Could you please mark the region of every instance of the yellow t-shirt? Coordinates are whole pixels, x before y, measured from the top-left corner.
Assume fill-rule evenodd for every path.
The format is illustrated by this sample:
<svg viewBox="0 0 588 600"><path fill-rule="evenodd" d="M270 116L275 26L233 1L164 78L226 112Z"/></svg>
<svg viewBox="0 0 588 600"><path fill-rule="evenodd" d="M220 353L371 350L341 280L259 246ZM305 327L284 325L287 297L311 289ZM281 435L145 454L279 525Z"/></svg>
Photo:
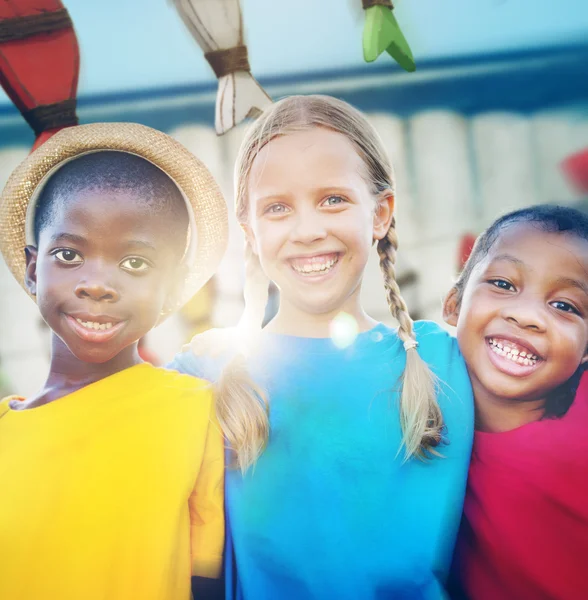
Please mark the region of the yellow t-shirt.
<svg viewBox="0 0 588 600"><path fill-rule="evenodd" d="M189 600L191 574L215 578L220 573L224 535L223 498L223 440L214 416L211 390L207 382L142 363L52 402L32 409L14 410L7 399L0 403L0 600Z"/></svg>

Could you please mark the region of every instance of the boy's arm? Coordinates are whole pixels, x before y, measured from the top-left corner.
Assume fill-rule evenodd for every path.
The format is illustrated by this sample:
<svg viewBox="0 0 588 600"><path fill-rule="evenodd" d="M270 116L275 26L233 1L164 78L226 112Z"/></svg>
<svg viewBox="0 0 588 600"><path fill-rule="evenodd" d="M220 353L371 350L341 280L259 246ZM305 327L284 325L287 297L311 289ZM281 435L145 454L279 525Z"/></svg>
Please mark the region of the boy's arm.
<svg viewBox="0 0 588 600"><path fill-rule="evenodd" d="M203 459L194 489L189 500L191 532L191 549L194 598L215 598L215 596L201 595L218 589L218 582L221 578L225 528L224 519L224 446L222 433L214 415L214 409L212 407L210 421L207 430ZM200 591L201 596L196 596L196 591L199 587Z"/></svg>

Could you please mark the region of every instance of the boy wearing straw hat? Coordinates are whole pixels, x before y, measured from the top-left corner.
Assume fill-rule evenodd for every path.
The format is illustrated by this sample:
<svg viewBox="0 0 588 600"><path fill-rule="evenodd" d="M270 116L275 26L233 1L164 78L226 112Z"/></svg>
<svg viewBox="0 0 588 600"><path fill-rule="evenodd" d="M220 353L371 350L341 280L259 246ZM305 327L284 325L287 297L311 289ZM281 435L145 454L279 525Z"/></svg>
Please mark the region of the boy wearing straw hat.
<svg viewBox="0 0 588 600"><path fill-rule="evenodd" d="M0 202L0 250L13 274L37 304L52 333L51 368L44 387L31 398L7 398L0 403L0 598L8 600L58 599L63 600L174 600L190 598L190 578L212 588L220 572L224 537L223 504L223 441L214 416L212 394L206 382L141 363L137 350L137 340L186 301L210 278L224 253L227 235L226 204L215 182L200 161L167 135L138 124L100 124L65 128L30 155L12 174Z"/></svg>

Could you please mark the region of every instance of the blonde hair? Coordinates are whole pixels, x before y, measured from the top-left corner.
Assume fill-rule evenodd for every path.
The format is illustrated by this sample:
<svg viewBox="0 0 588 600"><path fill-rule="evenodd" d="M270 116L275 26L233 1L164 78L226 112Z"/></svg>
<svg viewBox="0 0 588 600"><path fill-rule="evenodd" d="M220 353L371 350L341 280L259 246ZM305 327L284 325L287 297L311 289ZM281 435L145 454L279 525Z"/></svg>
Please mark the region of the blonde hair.
<svg viewBox="0 0 588 600"><path fill-rule="evenodd" d="M240 148L235 167L235 206L237 219L242 224L247 223L249 205L247 195L250 173L254 160L264 146L276 137L317 127L322 127L343 134L353 143L365 165L366 177L375 196L395 189L393 170L378 135L362 114L347 103L331 97L314 95L310 96L291 96L271 105L248 130ZM406 349L406 365L401 381L400 418L406 459L414 456L425 459L440 442L443 419L436 397L436 378L417 352L413 323L396 281L394 268L398 242L393 219L386 236L377 245L390 311L399 323L398 334ZM235 455L237 465L244 471L255 462L265 447L269 436L268 404L265 393L251 381L246 371L242 356L228 364L219 383L217 395L217 411L222 428ZM261 327L267 296L268 281L263 274L258 257L247 246L246 256L245 312L242 323L252 331Z"/></svg>

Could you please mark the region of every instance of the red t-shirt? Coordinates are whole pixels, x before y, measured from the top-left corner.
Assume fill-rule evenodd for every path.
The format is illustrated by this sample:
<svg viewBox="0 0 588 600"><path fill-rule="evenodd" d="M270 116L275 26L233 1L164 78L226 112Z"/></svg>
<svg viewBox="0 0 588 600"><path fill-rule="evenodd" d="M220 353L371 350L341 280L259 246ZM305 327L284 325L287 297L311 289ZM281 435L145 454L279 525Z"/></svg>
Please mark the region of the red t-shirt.
<svg viewBox="0 0 588 600"><path fill-rule="evenodd" d="M465 516L458 551L459 571L466 594L473 600L580 600L588 597L588 376L584 375L572 407L563 418L538 421L504 433L476 433L464 510Z"/></svg>

